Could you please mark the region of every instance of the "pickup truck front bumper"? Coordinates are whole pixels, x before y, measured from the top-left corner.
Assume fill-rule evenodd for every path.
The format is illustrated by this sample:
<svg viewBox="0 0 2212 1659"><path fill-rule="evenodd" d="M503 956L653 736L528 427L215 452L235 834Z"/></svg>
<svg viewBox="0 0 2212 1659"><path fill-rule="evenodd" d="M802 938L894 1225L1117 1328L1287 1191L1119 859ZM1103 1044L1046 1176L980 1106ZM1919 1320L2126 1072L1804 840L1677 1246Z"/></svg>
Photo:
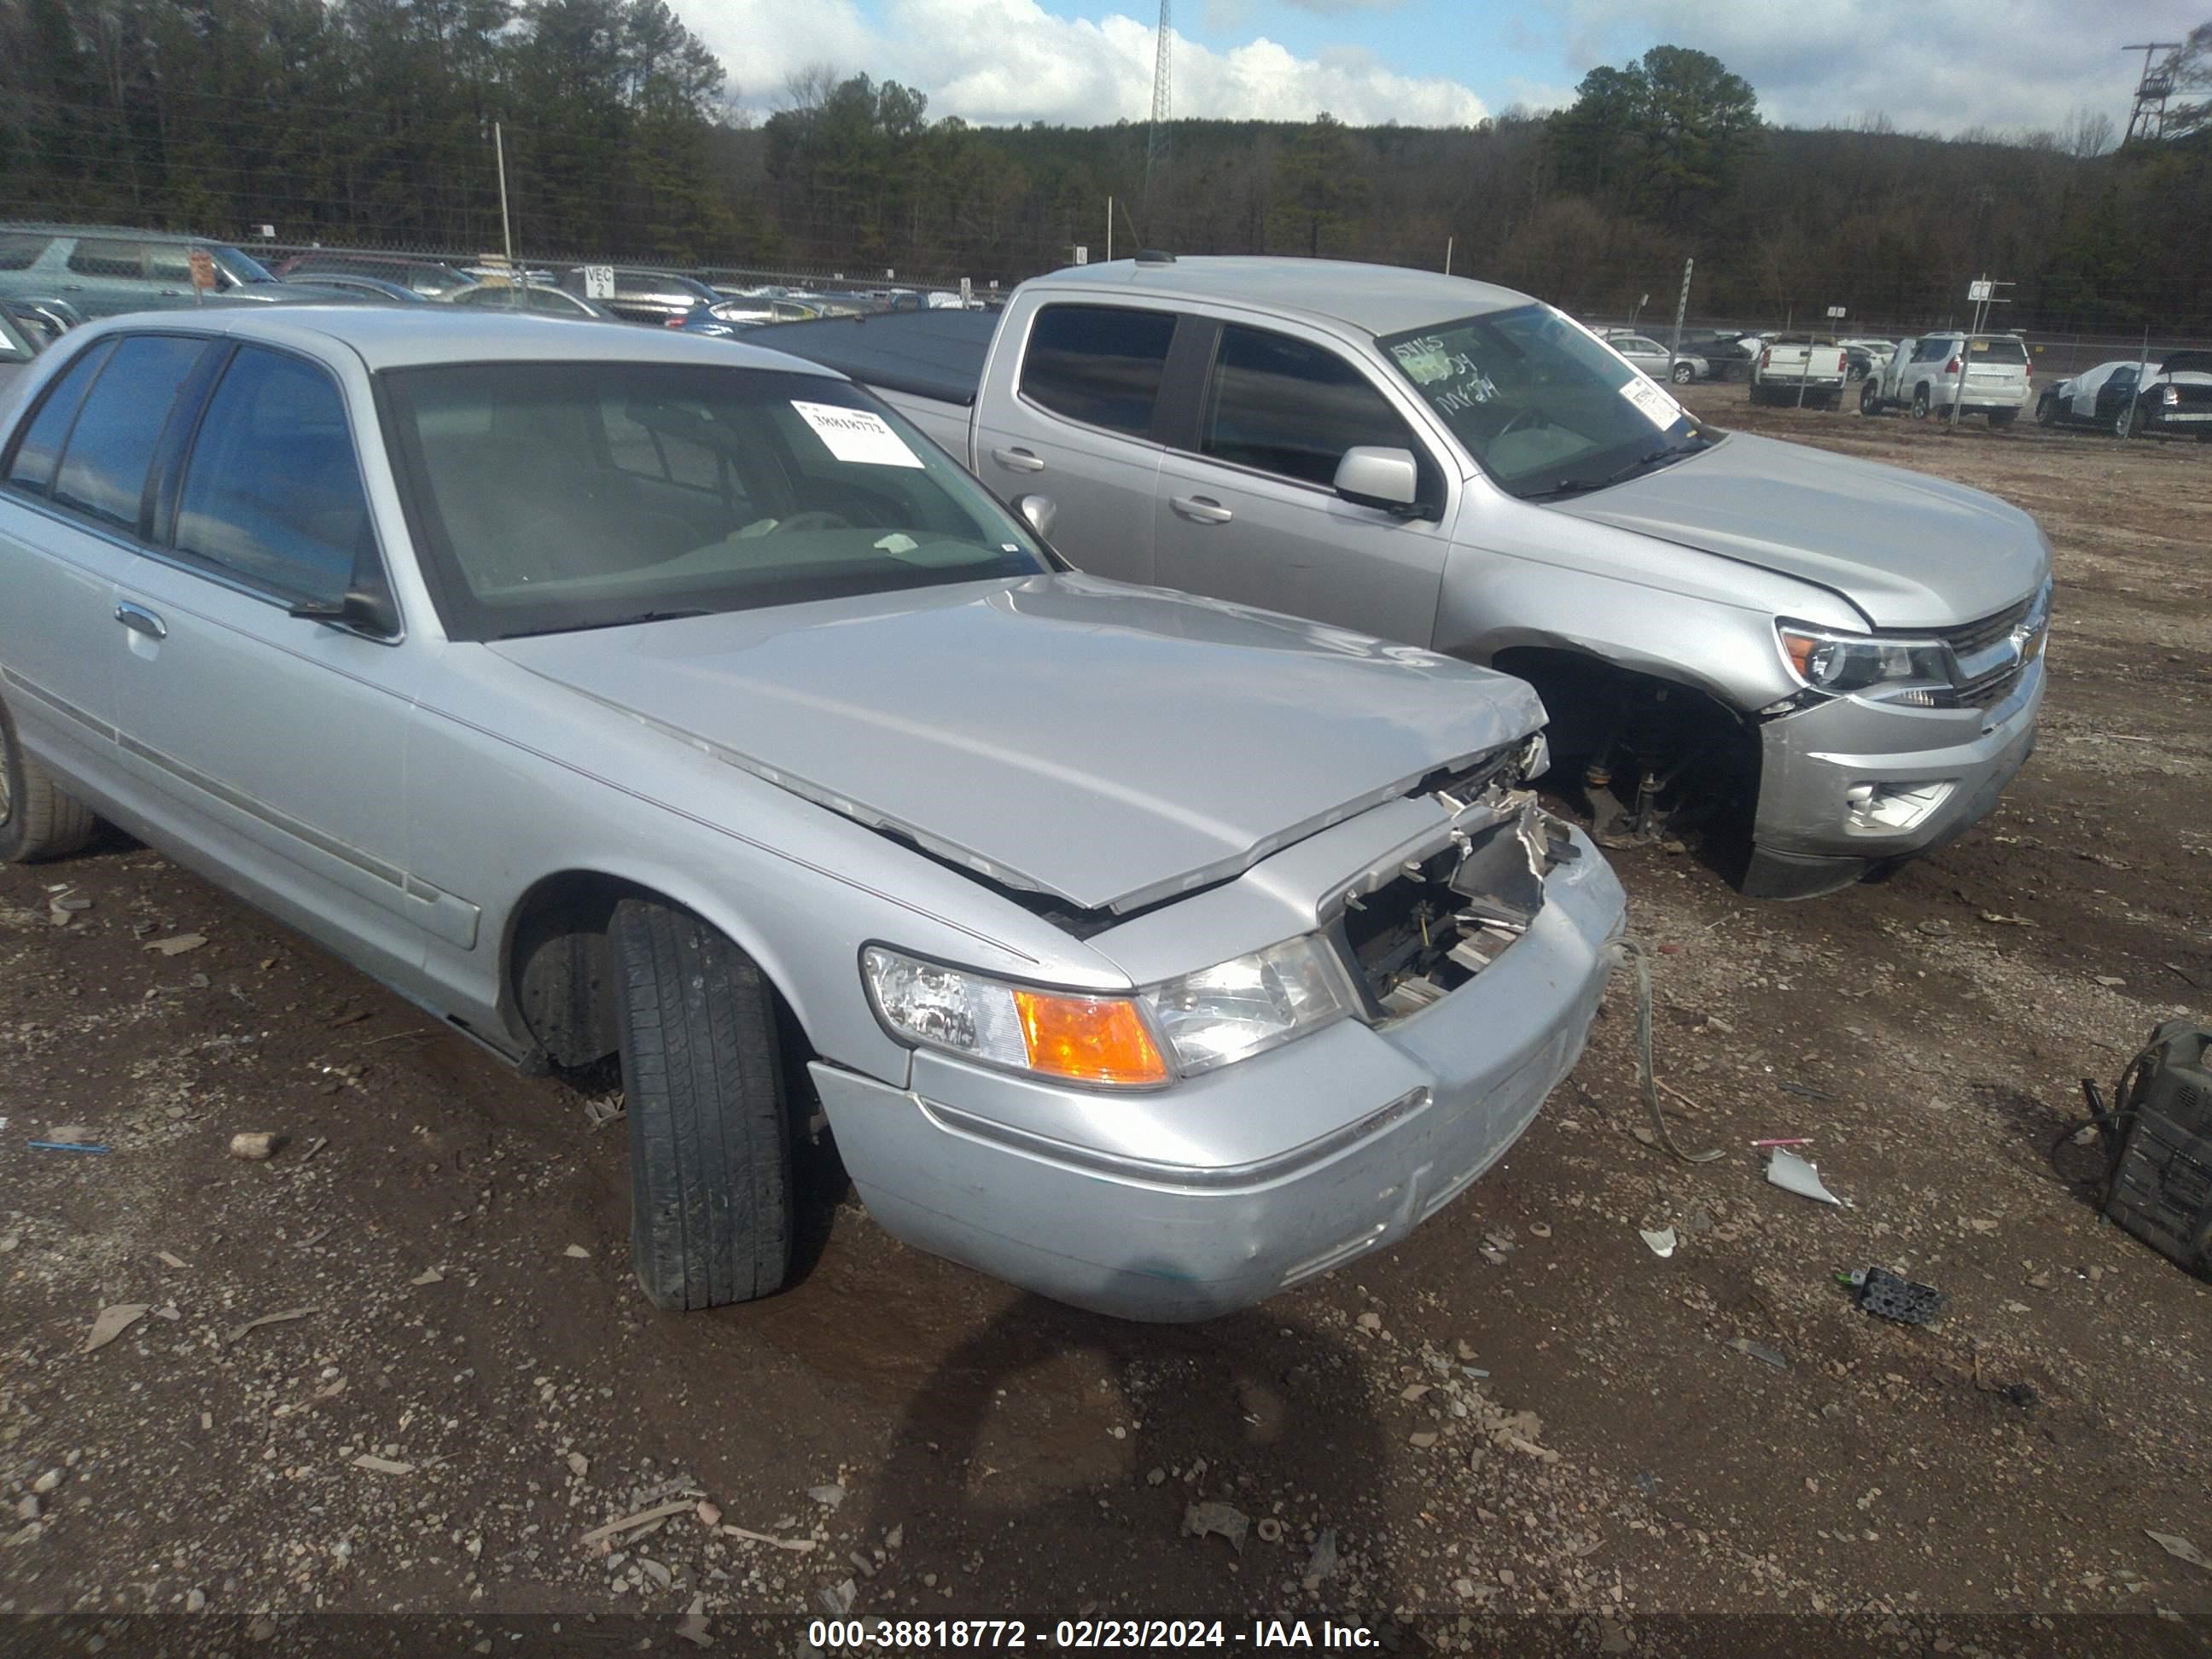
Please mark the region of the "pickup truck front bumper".
<svg viewBox="0 0 2212 1659"><path fill-rule="evenodd" d="M919 1053L907 1089L817 1061L810 1067L848 1171L876 1221L901 1240L1061 1301L1137 1321L1191 1322L1231 1312L1403 1237L1503 1158L1579 1056L1610 969L1610 945L1625 927L1626 896L1601 854L1576 830L1576 857L1556 866L1544 882L1545 901L1522 936L1475 977L1422 1012L1375 1026L1346 1018L1281 1048L1151 1094L1106 1094L992 1073L939 1054ZM1068 1126L1113 1114L1112 1144L1158 1149L1144 1160L1067 1139Z"/></svg>
<svg viewBox="0 0 2212 1659"><path fill-rule="evenodd" d="M1747 896L1812 897L1850 885L1878 865L1929 852L1958 836L1988 813L2032 752L2046 678L2040 654L2027 663L2002 701L1990 708L1922 708L1856 697L1836 697L1769 721L1762 729L1762 777L1754 830L1755 850L1743 885Z"/></svg>

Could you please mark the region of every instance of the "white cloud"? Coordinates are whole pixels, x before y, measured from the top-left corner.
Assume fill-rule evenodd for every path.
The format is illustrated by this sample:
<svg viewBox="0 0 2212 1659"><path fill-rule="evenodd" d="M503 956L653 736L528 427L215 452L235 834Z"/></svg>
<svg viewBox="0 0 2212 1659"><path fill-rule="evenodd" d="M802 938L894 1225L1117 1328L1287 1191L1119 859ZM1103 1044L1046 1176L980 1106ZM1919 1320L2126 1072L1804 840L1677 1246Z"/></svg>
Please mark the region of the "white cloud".
<svg viewBox="0 0 2212 1659"><path fill-rule="evenodd" d="M757 108L771 106L787 76L817 62L908 84L927 93L932 118L957 114L974 122L1100 125L1149 116L1157 42L1152 22L1118 12L1095 21L1053 16L1034 0L889 0L875 24L847 0L675 0L686 22L721 56L741 101ZM1334 48L1306 58L1262 36L1224 51L1211 49L1177 34L1173 52L1173 102L1177 116L1303 121L1325 110L1352 124L1470 125L1485 118L1486 107L1465 85L1443 76L1400 74L1358 48Z"/></svg>
<svg viewBox="0 0 2212 1659"><path fill-rule="evenodd" d="M1928 0L1826 0L1826 3L1785 5L1769 0L1541 0L1564 33L1566 54L1577 70L1626 61L1656 43L1678 45L1711 52L1754 85L1769 119L1794 126L1844 122L1880 110L1902 130L1954 133L1972 126L2006 129L2056 128L2077 107L2098 108L2123 122L2142 62L2117 50L2128 39L2179 39L2203 17L2205 0L2129 0L2125 7L2089 4L2081 0L2009 0L2006 4L1928 3Z"/></svg>

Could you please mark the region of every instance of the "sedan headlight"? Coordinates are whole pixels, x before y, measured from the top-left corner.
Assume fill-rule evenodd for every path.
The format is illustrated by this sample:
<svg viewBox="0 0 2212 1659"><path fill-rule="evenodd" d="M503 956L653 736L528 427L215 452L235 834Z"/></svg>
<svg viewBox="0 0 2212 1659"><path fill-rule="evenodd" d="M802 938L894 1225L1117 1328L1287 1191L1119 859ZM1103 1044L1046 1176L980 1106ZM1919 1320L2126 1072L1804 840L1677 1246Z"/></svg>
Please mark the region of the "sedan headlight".
<svg viewBox="0 0 2212 1659"><path fill-rule="evenodd" d="M1006 1068L1095 1085L1146 1088L1204 1073L1273 1048L1344 1016L1356 1000L1334 954L1316 939L1301 938L1123 996L1019 985L872 945L862 953L863 975L872 1005L884 1024L903 1041Z"/></svg>
<svg viewBox="0 0 2212 1659"><path fill-rule="evenodd" d="M1784 621L1777 623L1778 639L1785 659L1796 676L1809 688L1833 695L1891 691L1915 688L1948 688L1951 684L1949 649L1942 641L1837 633Z"/></svg>
<svg viewBox="0 0 2212 1659"><path fill-rule="evenodd" d="M1140 997L1169 1044L1183 1074L1194 1075L1264 1051L1340 1018L1352 1006L1351 992L1336 955L1310 936L1291 940L1146 989Z"/></svg>

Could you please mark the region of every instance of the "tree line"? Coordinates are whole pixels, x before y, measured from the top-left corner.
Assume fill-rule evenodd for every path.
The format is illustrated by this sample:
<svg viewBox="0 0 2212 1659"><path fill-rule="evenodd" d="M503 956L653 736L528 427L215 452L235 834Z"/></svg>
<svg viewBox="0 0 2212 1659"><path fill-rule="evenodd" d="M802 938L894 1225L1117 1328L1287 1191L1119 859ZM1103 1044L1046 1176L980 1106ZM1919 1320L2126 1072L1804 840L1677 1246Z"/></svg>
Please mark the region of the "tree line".
<svg viewBox="0 0 2212 1659"><path fill-rule="evenodd" d="M0 0L0 217L125 221L234 236L271 223L282 240L474 251L500 246L498 126L517 251L703 265L1012 283L1087 251L1318 254L1438 267L1513 285L1583 313L1667 315L1686 260L1694 259L1693 315L1802 322L1840 304L1852 319L1907 328L1963 314L1966 283L1982 274L2012 283L2007 322L2051 329L2212 332L2212 22L2172 56L2177 95L2162 139L2115 147L2108 116L2063 116L2045 131L1940 138L1897 131L1882 118L1812 131L1765 122L1754 88L1709 54L1669 46L1586 76L1571 106L1546 116L1516 109L1467 129L1177 120L1158 159L1146 126L980 128L931 114L921 90L823 67L791 78L757 122L736 107L725 67L660 0Z"/></svg>

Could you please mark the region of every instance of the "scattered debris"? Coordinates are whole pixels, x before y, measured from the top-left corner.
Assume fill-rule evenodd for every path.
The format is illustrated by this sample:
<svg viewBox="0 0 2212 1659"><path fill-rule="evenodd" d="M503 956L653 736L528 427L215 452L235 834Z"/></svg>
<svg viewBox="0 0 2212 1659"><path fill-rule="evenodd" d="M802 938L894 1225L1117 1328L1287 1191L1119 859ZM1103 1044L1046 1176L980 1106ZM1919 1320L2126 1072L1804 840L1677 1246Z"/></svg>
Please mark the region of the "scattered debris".
<svg viewBox="0 0 2212 1659"><path fill-rule="evenodd" d="M671 1516L696 1510L696 1499L681 1498L663 1503L605 1524L584 1534L580 1541L588 1547Z"/></svg>
<svg viewBox="0 0 2212 1659"><path fill-rule="evenodd" d="M1791 1367L1787 1357L1776 1349L1748 1339L1738 1337L1729 1340L1725 1345L1732 1350L1755 1358L1778 1370L1787 1370Z"/></svg>
<svg viewBox="0 0 2212 1659"><path fill-rule="evenodd" d="M173 1270L185 1270L189 1266L185 1261L169 1251L163 1249L156 1252L157 1259Z"/></svg>
<svg viewBox="0 0 2212 1659"><path fill-rule="evenodd" d="M1310 1592L1337 1572L1340 1563L1335 1528L1324 1528L1316 1539L1302 1581L1303 1587Z"/></svg>
<svg viewBox="0 0 2212 1659"><path fill-rule="evenodd" d="M1662 1259L1671 1257L1677 1247L1679 1242L1674 1229L1670 1226L1660 1231L1639 1230L1641 1237L1653 1253Z"/></svg>
<svg viewBox="0 0 2212 1659"><path fill-rule="evenodd" d="M1224 1537L1240 1556L1250 1523L1247 1515L1225 1503L1207 1501L1192 1504L1187 1507L1182 1527L1183 1534L1201 1538L1212 1533Z"/></svg>
<svg viewBox="0 0 2212 1659"><path fill-rule="evenodd" d="M705 1648L712 1645L711 1626L704 1613L704 1598L702 1595L695 1597L692 1604L673 1632L676 1637L697 1647Z"/></svg>
<svg viewBox="0 0 2212 1659"><path fill-rule="evenodd" d="M234 1134L228 1145L229 1156L244 1161L265 1162L272 1158L277 1143L277 1135L270 1132L248 1132Z"/></svg>
<svg viewBox="0 0 2212 1659"><path fill-rule="evenodd" d="M1879 1267L1870 1267L1841 1279L1857 1291L1860 1307L1869 1312L1898 1322L1917 1325L1928 1325L1940 1316L1946 1299L1943 1293L1929 1286L1911 1282Z"/></svg>
<svg viewBox="0 0 2212 1659"><path fill-rule="evenodd" d="M1785 1080L1778 1082L1777 1086L1781 1091L1796 1097L1819 1102L1833 1103L1841 1098L1832 1093L1808 1085Z"/></svg>
<svg viewBox="0 0 2212 1659"><path fill-rule="evenodd" d="M329 1144L327 1137L317 1136L308 1143L301 1154L298 1162L303 1164L311 1160Z"/></svg>
<svg viewBox="0 0 2212 1659"><path fill-rule="evenodd" d="M795 1553L809 1553L817 1547L817 1541L811 1539L786 1539L732 1524L724 1524L720 1529L725 1534L744 1540L769 1545L777 1549Z"/></svg>
<svg viewBox="0 0 2212 1659"><path fill-rule="evenodd" d="M565 1248L564 1255L571 1258L587 1259L591 1257L592 1252L586 1248L577 1244L571 1243Z"/></svg>
<svg viewBox="0 0 2212 1659"><path fill-rule="evenodd" d="M410 1475L416 1472L416 1465L363 1453L351 1460L353 1467L371 1472L397 1476Z"/></svg>
<svg viewBox="0 0 2212 1659"><path fill-rule="evenodd" d="M226 1345L234 1344L253 1330L267 1326L299 1320L319 1313L319 1308L307 1306L272 1313L255 1317L237 1327L228 1333L225 1339Z"/></svg>
<svg viewBox="0 0 2212 1659"><path fill-rule="evenodd" d="M584 1110L590 1127L596 1131L626 1118L626 1107L617 1102L590 1098L584 1100Z"/></svg>
<svg viewBox="0 0 2212 1659"><path fill-rule="evenodd" d="M1408 1437L1408 1443L1417 1449L1427 1449L1436 1446L1440 1437L1434 1431L1423 1431L1412 1433Z"/></svg>
<svg viewBox="0 0 2212 1659"><path fill-rule="evenodd" d="M833 1619L842 1619L850 1613L857 1596L857 1586L854 1580L848 1578L835 1585L823 1589L817 1593L819 1601Z"/></svg>
<svg viewBox="0 0 2212 1659"><path fill-rule="evenodd" d="M2112 975L2100 975L2094 976L2094 982L2099 986L2109 988L2124 988L2127 982L2124 978Z"/></svg>
<svg viewBox="0 0 2212 1659"><path fill-rule="evenodd" d="M580 1479L587 1475L590 1466L589 1459L581 1453L572 1451L567 1454L565 1461L572 1474Z"/></svg>
<svg viewBox="0 0 2212 1659"><path fill-rule="evenodd" d="M80 1352L88 1353L103 1347L114 1340L149 1311L151 1304L113 1304L101 1310L96 1316Z"/></svg>
<svg viewBox="0 0 2212 1659"><path fill-rule="evenodd" d="M1280 1543L1285 1531L1281 1521L1273 1516L1261 1518L1256 1523L1255 1529L1261 1541L1271 1544Z"/></svg>
<svg viewBox="0 0 2212 1659"><path fill-rule="evenodd" d="M1765 1176L1769 1182L1798 1195L1838 1207L1847 1207L1844 1200L1830 1193L1822 1182L1815 1164L1784 1147L1772 1148Z"/></svg>
<svg viewBox="0 0 2212 1659"><path fill-rule="evenodd" d="M432 1266L408 1281L410 1285L422 1286L442 1283L445 1277L438 1267Z"/></svg>
<svg viewBox="0 0 2212 1659"><path fill-rule="evenodd" d="M107 1145L74 1141L32 1140L26 1144L32 1149L93 1154L109 1154L112 1149Z"/></svg>
<svg viewBox="0 0 2212 1659"><path fill-rule="evenodd" d="M2185 1536L2145 1528L2146 1534L2170 1555L2204 1571L2212 1571L2212 1562Z"/></svg>
<svg viewBox="0 0 2212 1659"><path fill-rule="evenodd" d="M719 1506L706 1499L701 1499L696 1506L696 1516L702 1523L710 1528L720 1526L722 1518L722 1511Z"/></svg>
<svg viewBox="0 0 2212 1659"><path fill-rule="evenodd" d="M167 939L149 941L143 945L143 949L156 951L166 957L173 957L198 949L207 942L204 936L196 933L173 936Z"/></svg>
<svg viewBox="0 0 2212 1659"><path fill-rule="evenodd" d="M1993 925L2029 927L2036 925L2023 915L2004 914L1990 911L1982 911L1978 917L1983 922Z"/></svg>
<svg viewBox="0 0 2212 1659"><path fill-rule="evenodd" d="M1772 1138L1755 1139L1748 1144L1755 1150L1768 1150L1779 1147L1796 1147L1813 1144L1813 1137L1792 1137L1789 1138Z"/></svg>
<svg viewBox="0 0 2212 1659"><path fill-rule="evenodd" d="M848 1494L846 1486L838 1483L829 1483L808 1488L806 1494L811 1500L834 1511L842 1504Z"/></svg>

